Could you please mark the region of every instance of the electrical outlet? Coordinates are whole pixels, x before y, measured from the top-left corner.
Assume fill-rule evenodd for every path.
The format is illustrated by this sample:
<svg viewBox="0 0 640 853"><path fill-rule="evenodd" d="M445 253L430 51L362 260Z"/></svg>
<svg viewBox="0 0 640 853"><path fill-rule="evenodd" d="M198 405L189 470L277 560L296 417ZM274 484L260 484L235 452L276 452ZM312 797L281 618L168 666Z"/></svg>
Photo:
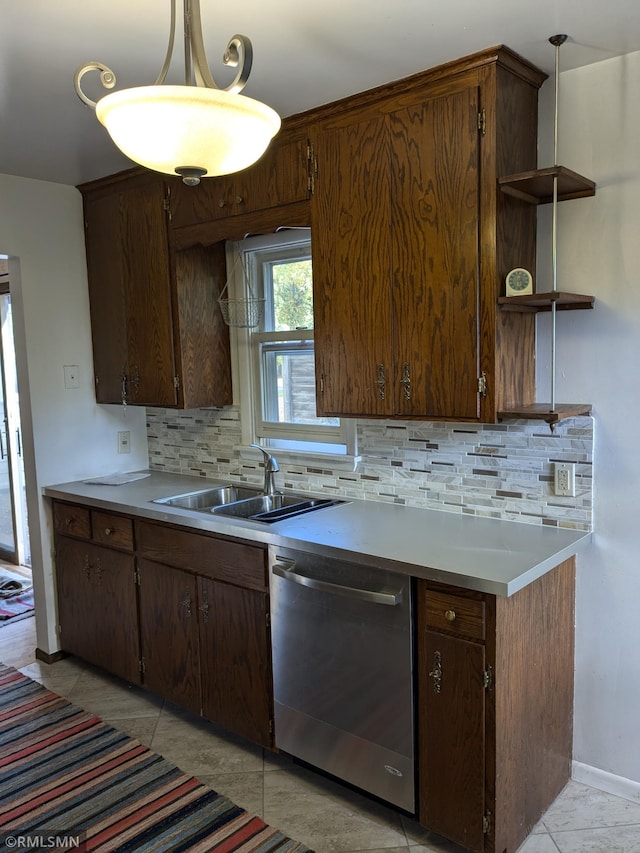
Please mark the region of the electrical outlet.
<svg viewBox="0 0 640 853"><path fill-rule="evenodd" d="M126 454L130 453L130 431L119 431L117 434L117 439L118 453L122 454Z"/></svg>
<svg viewBox="0 0 640 853"><path fill-rule="evenodd" d="M556 495L575 497L576 493L575 488L575 463L554 463L554 490Z"/></svg>

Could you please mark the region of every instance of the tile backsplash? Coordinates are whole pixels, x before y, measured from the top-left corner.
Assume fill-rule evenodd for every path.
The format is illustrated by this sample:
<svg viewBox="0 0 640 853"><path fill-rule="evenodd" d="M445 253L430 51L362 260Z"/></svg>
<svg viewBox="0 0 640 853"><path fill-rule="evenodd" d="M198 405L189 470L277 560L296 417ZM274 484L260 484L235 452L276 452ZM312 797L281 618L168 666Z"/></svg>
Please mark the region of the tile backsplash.
<svg viewBox="0 0 640 853"><path fill-rule="evenodd" d="M494 425L401 421L358 420L357 431L359 461L353 466L308 463L295 464L281 457L278 487L335 495L341 497L391 502L439 510L531 523L587 530L592 529L592 483L594 424L591 416L560 421L553 432L545 422L523 421ZM263 471L257 452L255 463L248 453L240 455L241 434L240 413L236 407L177 412L163 409L147 409L147 429L150 467L154 469L238 482L262 483ZM576 462L576 497L559 497L553 493L553 462Z"/></svg>

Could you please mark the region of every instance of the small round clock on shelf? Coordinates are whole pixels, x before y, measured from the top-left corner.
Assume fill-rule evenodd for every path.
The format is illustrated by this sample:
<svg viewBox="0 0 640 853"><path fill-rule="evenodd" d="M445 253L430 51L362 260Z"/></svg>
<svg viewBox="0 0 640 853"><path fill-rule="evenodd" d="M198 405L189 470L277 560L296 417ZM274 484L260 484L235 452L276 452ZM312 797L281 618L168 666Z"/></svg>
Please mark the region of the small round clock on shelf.
<svg viewBox="0 0 640 853"><path fill-rule="evenodd" d="M531 273L527 270L523 268L515 268L508 273L506 277L506 296L516 296L529 295L533 293L533 281Z"/></svg>

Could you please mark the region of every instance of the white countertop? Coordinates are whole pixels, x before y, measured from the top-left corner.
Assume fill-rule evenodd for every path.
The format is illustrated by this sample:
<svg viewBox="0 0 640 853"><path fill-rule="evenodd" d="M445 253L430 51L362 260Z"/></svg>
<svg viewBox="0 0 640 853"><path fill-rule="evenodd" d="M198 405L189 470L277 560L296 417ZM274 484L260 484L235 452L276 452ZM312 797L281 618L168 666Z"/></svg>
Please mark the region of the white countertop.
<svg viewBox="0 0 640 853"><path fill-rule="evenodd" d="M222 481L151 471L149 476L123 485L98 485L80 481L44 487L47 497L83 503L98 508L276 546L312 551L358 563L386 568L419 577L499 595L512 595L572 555L591 540L590 532L498 520L372 501L352 501L271 524L226 517L196 510L189 510L153 503L154 499L214 487Z"/></svg>

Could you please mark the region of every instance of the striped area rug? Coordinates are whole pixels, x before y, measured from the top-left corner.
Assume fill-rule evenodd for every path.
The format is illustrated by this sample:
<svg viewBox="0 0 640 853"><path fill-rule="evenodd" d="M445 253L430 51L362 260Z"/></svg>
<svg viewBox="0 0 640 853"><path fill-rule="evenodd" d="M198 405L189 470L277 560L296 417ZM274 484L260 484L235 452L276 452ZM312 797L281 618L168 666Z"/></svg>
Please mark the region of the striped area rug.
<svg viewBox="0 0 640 853"><path fill-rule="evenodd" d="M0 850L15 848L15 835L76 834L82 841L81 850L109 853L132 851L147 853L210 853L313 853L185 773L150 749L55 694L14 669L0 663Z"/></svg>

